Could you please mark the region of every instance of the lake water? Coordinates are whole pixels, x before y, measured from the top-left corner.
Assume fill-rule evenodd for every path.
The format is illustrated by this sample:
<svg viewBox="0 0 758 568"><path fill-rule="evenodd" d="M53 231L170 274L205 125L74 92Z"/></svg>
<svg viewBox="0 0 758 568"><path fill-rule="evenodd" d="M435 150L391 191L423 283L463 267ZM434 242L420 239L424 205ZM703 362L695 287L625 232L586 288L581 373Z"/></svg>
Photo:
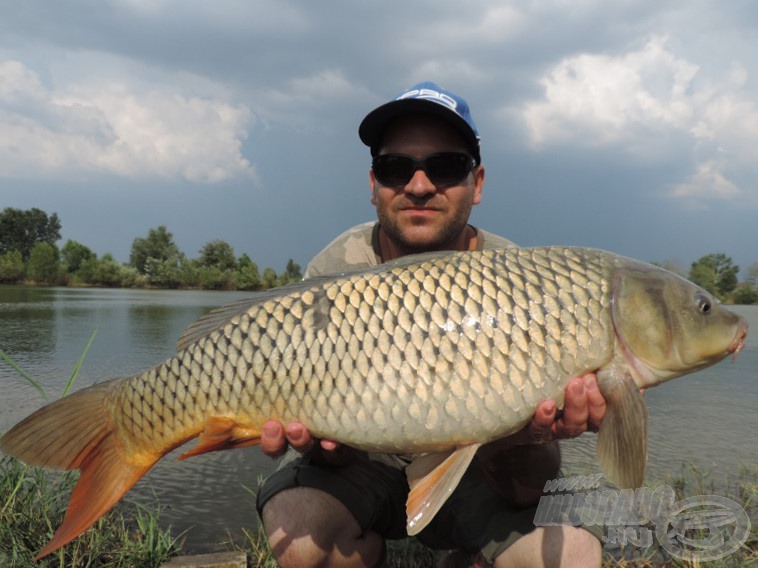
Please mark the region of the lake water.
<svg viewBox="0 0 758 568"><path fill-rule="evenodd" d="M52 398L59 396L92 332L98 332L78 377L75 389L106 379L137 373L171 356L180 331L211 309L249 295L241 292L163 291L24 287L0 286L0 347L43 386ZM648 479L660 479L668 473L676 474L689 462L708 469L716 479L737 471L741 465L753 466L758 463L758 444L754 441L758 426L758 342L750 339L735 364L727 360L713 367L647 391L646 398L650 410ZM173 525L177 532L190 529L186 546L191 550L209 550L229 533L238 537L241 527L254 527L257 522L253 494L259 477L273 470L274 463L252 447L233 451L209 454L181 462L165 458L128 494L128 498L148 502L155 494L166 509L162 518ZM0 360L0 433L45 403L39 393ZM598 471L594 459L594 435L589 434L563 444L566 469ZM758 306L736 306L732 308L749 319L753 337L758 329Z"/></svg>

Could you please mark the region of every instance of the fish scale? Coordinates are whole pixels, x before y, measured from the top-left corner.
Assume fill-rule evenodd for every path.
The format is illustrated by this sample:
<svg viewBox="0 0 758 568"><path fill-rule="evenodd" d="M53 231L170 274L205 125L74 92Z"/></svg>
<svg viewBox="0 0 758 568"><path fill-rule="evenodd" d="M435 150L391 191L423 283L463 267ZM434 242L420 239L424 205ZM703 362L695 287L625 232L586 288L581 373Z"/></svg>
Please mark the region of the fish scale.
<svg viewBox="0 0 758 568"><path fill-rule="evenodd" d="M597 457L607 478L621 487L639 487L644 479L646 452L646 406L638 390L710 365L743 348L747 322L721 307L709 293L662 269L606 252L586 248L547 247L417 255L360 272L323 277L264 292L249 300L213 312L188 328L179 340L176 356L139 375L98 384L43 407L2 437L2 450L31 464L82 470L63 523L37 559L61 547L94 523L168 451L199 435L198 446L182 454L181 459L207 452L258 444L265 421L301 422L315 435L370 451L416 455L406 469L410 491L407 503L408 534L422 531L455 488L481 444L515 433L529 421L541 401L552 398L560 407L569 379L594 371L608 406L598 434Z"/></svg>
<svg viewBox="0 0 758 568"><path fill-rule="evenodd" d="M563 382L578 372L594 369L607 357L613 339L607 310L610 300L607 274L613 265L603 255L581 257L567 249L507 249L432 259L379 274L356 274L254 305L216 331L196 341L182 353L141 376L123 383L113 415L133 444L149 435L160 449L199 430L210 416L230 416L241 424L258 425L266 419L303 422L315 435L335 437L355 447L375 451L425 451L478 439L492 439L512 433L529 419L536 404L549 396L561 400ZM474 417L480 426L462 430L458 424L471 422ZM445 389L419 388L436 382L444 383ZM491 412L502 401L499 412Z"/></svg>

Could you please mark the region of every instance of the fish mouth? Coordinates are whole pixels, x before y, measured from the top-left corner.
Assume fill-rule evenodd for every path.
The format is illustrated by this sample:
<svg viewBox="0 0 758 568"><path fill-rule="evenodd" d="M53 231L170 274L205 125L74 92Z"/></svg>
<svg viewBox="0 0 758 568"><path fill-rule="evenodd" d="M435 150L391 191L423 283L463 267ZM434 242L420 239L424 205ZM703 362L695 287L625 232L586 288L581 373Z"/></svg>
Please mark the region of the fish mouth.
<svg viewBox="0 0 758 568"><path fill-rule="evenodd" d="M727 349L727 353L732 353L732 360L735 361L739 353L745 346L745 341L747 337L748 331L748 327L747 323L743 321L734 338L732 342Z"/></svg>

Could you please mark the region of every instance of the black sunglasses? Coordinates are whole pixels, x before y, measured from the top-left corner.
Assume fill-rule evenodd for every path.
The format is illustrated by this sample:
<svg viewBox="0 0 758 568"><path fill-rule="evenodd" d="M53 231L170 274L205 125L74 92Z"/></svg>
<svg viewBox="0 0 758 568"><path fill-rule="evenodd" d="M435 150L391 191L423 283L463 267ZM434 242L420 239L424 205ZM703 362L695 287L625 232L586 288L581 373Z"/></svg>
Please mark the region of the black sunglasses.
<svg viewBox="0 0 758 568"><path fill-rule="evenodd" d="M374 157L372 161L372 170L377 181L383 185L391 187L401 187L407 185L415 173L419 169L423 170L431 182L438 186L446 186L457 185L463 181L476 165L474 158L464 153L452 152L443 152L430 155L424 158L417 158L402 154L383 154Z"/></svg>

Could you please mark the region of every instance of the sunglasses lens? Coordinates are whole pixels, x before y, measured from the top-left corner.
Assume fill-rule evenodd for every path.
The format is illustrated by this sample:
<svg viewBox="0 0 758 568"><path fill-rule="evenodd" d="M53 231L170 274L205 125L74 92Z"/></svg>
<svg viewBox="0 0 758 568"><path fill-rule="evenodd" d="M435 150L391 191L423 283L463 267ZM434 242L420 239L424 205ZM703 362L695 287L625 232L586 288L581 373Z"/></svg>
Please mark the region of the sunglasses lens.
<svg viewBox="0 0 758 568"><path fill-rule="evenodd" d="M429 178L433 183L440 185L450 185L460 183L466 177L469 172L470 159L465 154L453 153L445 153L431 156L426 159L426 171Z"/></svg>
<svg viewBox="0 0 758 568"><path fill-rule="evenodd" d="M461 153L437 153L422 159L418 159L403 155L386 154L373 157L372 168L376 179L383 185L394 187L405 186L412 178L417 169L423 169L432 183L441 186L458 184L463 181L473 167L473 161L468 155Z"/></svg>
<svg viewBox="0 0 758 568"><path fill-rule="evenodd" d="M414 171L414 161L410 157L394 155L381 155L374 158L372 168L377 179L382 184L388 186L397 186L406 185L413 175Z"/></svg>

